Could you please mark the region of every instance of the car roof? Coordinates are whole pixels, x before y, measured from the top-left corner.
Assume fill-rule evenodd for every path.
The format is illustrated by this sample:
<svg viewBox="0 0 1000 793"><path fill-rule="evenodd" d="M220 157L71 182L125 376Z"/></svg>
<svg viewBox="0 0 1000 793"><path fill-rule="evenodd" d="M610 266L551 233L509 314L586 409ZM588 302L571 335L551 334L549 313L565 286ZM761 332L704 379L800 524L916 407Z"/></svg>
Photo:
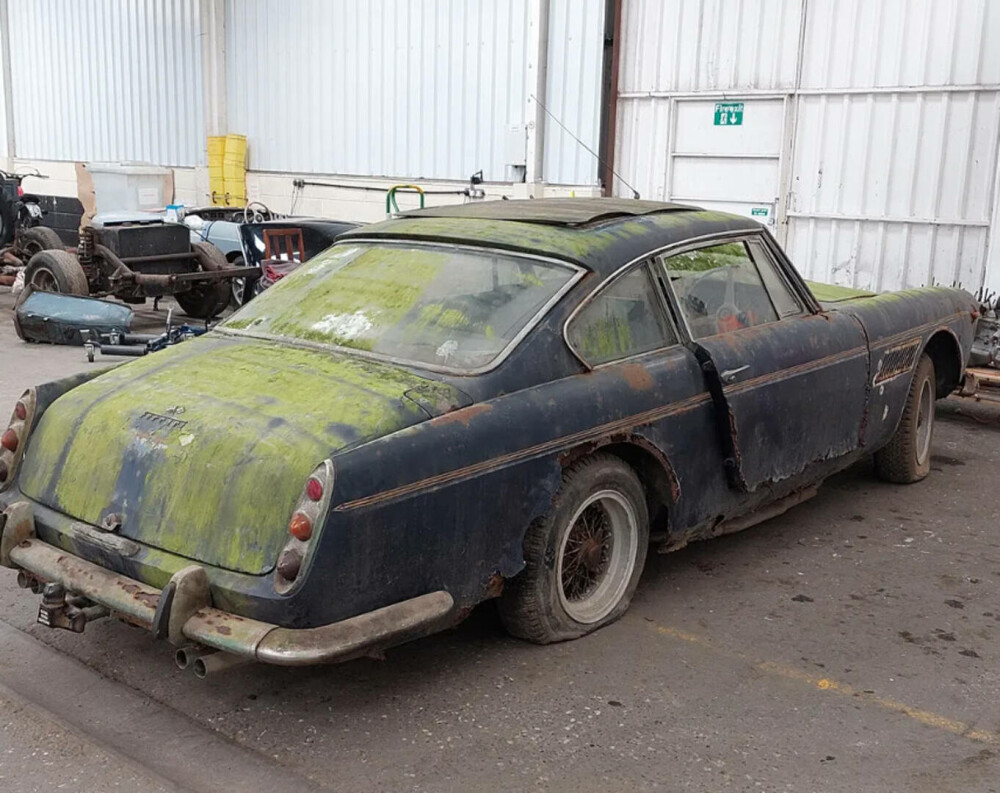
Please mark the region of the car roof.
<svg viewBox="0 0 1000 793"><path fill-rule="evenodd" d="M474 218L530 222L571 227L580 227L597 222L662 212L691 210L697 207L646 200L607 198L554 198L537 200L500 200L448 205L399 213L402 217Z"/></svg>
<svg viewBox="0 0 1000 793"><path fill-rule="evenodd" d="M735 230L760 231L760 224L742 216L690 206L651 201L611 198L556 198L472 202L405 212L393 219L349 231L340 239L367 238L464 244L529 253L570 261L602 274L609 274L624 264L650 251L702 236Z"/></svg>

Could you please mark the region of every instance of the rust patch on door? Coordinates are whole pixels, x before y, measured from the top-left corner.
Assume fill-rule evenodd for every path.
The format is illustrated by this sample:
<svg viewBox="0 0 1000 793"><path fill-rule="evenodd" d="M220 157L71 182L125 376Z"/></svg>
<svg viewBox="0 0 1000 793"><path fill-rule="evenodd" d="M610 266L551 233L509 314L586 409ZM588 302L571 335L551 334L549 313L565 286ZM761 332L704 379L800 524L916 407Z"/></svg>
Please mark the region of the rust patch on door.
<svg viewBox="0 0 1000 793"><path fill-rule="evenodd" d="M653 387L653 380L650 374L646 368L639 364L632 363L623 365L621 368L622 375L631 388L638 391L643 391L648 390Z"/></svg>

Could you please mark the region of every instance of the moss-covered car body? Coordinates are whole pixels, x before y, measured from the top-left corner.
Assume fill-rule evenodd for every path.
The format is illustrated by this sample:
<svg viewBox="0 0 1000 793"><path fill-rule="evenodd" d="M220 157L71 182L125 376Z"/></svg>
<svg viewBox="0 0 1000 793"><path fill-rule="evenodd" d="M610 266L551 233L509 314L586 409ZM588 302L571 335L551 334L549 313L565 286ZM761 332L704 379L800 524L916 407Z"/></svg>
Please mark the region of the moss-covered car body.
<svg viewBox="0 0 1000 793"><path fill-rule="evenodd" d="M492 361L463 370L325 343L323 336L290 339L256 329L309 275L305 266L209 334L87 380L40 391L22 461L0 496L2 506L27 503L33 522L21 535L157 591L192 564L205 569L214 609L267 626L307 632L433 593L447 593L447 615L435 613L434 628L457 619L523 569L522 543L527 527L547 513L566 466L601 447L635 467L646 489L659 539L668 549L739 524L737 518L817 482L886 443L899 420L913 367L922 350L934 357L942 396L959 382L973 335L976 305L959 289L923 289L884 295L817 287L814 295L763 227L743 217L654 202L574 199L558 201L490 202L418 212L350 232L331 249L332 257L352 246L384 245L420 269L423 245L566 264L567 284ZM794 317L696 341L674 314L678 341L659 349L592 366L567 344L566 323L615 278L672 252L746 239L765 247L803 309ZM276 585L275 566L306 479L328 460L334 475L300 572L289 585ZM294 301L303 312L329 298L319 289L300 289ZM255 634L242 645L220 638L214 645L252 657L262 639ZM663 304L676 313L676 297L663 282Z"/></svg>

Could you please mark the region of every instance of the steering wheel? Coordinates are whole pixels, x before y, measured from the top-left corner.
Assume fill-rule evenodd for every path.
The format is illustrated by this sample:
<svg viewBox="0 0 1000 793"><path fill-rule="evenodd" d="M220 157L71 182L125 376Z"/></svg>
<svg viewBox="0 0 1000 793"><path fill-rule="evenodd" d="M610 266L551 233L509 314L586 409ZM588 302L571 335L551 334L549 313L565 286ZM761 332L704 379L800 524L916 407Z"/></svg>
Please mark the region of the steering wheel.
<svg viewBox="0 0 1000 793"><path fill-rule="evenodd" d="M745 312L741 311L735 300L736 275L737 265L724 265L723 268L717 268L706 273L698 278L693 282L689 291L688 299L697 301L700 313L707 314L704 303L689 293L694 292L700 282L714 275L724 268L726 275L725 291L723 301L715 313L716 327L721 334L749 326L750 322Z"/></svg>
<svg viewBox="0 0 1000 793"><path fill-rule="evenodd" d="M260 223L271 218L271 213L268 207L259 201L251 201L244 206L243 213L243 223Z"/></svg>
<svg viewBox="0 0 1000 793"><path fill-rule="evenodd" d="M726 332L745 327L746 323L741 318L741 313L735 301L735 279L736 265L726 265L726 281L724 301L716 312L716 321L720 332Z"/></svg>

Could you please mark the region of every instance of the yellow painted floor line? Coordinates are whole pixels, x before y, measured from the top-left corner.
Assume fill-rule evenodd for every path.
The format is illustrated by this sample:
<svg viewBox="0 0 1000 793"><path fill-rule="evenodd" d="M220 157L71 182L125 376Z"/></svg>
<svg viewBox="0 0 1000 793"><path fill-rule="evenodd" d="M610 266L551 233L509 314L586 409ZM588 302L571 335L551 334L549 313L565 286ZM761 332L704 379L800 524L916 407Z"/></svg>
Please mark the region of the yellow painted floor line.
<svg viewBox="0 0 1000 793"><path fill-rule="evenodd" d="M764 673L806 684L820 691L837 694L874 705L885 710L902 714L922 724L983 743L1000 743L1000 735L994 732L975 728L967 723L911 706L895 700L857 689L847 684L825 677L817 677L794 667L778 663L753 659L742 653L717 646L707 638L693 633L653 623L657 634L705 647L716 653L744 662Z"/></svg>

